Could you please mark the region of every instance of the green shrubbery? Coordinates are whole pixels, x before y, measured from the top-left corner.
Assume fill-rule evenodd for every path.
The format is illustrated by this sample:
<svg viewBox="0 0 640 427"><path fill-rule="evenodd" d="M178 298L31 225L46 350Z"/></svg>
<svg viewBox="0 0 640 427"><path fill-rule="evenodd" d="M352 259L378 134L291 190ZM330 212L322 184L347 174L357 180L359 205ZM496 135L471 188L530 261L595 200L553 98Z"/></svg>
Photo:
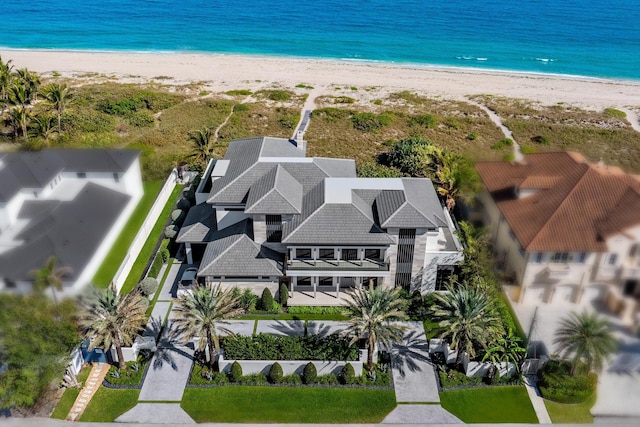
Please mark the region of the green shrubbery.
<svg viewBox="0 0 640 427"><path fill-rule="evenodd" d="M343 311L340 307L326 306L328 307L314 306L293 306L287 308L288 314L334 314L338 315L343 313Z"/></svg>
<svg viewBox="0 0 640 427"><path fill-rule="evenodd" d="M255 336L246 336L224 337L221 344L225 351L225 357L229 360L358 360L358 349L350 345L350 339L334 334L325 337L311 336L276 336L265 334L259 334Z"/></svg>
<svg viewBox="0 0 640 427"><path fill-rule="evenodd" d="M482 377L473 376L468 378L467 375L454 369L450 369L448 370L441 370L438 372L442 389L451 388L467 386L477 386L482 384Z"/></svg>
<svg viewBox="0 0 640 427"><path fill-rule="evenodd" d="M355 383L356 381L355 371L353 367L350 363L347 363L342 369L339 379L342 384L350 385Z"/></svg>
<svg viewBox="0 0 640 427"><path fill-rule="evenodd" d="M541 393L544 398L561 403L569 403L573 404L583 402L594 394L597 384L597 375L594 373L586 373L586 368L581 369L576 375L571 376L571 366L568 362L552 360L548 362L538 374L538 385Z"/></svg>
<svg viewBox="0 0 640 427"><path fill-rule="evenodd" d="M280 305L284 308L287 304L289 295L289 291L287 286L285 283L281 283L279 289L279 295Z"/></svg>
<svg viewBox="0 0 640 427"><path fill-rule="evenodd" d="M136 386L140 385L148 360L140 359L138 361L127 362L125 369L120 370L117 365L111 366L105 378L108 383L113 385L130 386Z"/></svg>
<svg viewBox="0 0 640 427"><path fill-rule="evenodd" d="M270 382L274 384L278 384L282 382L284 377L283 370L281 366L278 362L275 362L275 363L271 365L269 372L268 378Z"/></svg>
<svg viewBox="0 0 640 427"><path fill-rule="evenodd" d="M393 120L394 116L390 113L386 113L376 114L368 112L363 112L359 113L352 113L351 120L352 124L355 129L365 132L369 132L376 131L385 126L388 126Z"/></svg>
<svg viewBox="0 0 640 427"><path fill-rule="evenodd" d="M274 301L273 296L271 292L268 288L265 287L262 293L260 303L260 309L264 310L265 311L269 311L273 309Z"/></svg>
<svg viewBox="0 0 640 427"><path fill-rule="evenodd" d="M436 117L432 115L428 114L423 114L411 118L409 121L409 125L415 125L427 128L434 128L437 126L438 122Z"/></svg>
<svg viewBox="0 0 640 427"><path fill-rule="evenodd" d="M302 380L304 384L314 384L316 381L318 376L317 374L317 370L315 366L312 362L310 362L305 365L302 376Z"/></svg>
<svg viewBox="0 0 640 427"><path fill-rule="evenodd" d="M495 144L491 146L492 149L497 150L501 150L507 147L512 147L514 143L512 139L510 138L503 138Z"/></svg>
<svg viewBox="0 0 640 427"><path fill-rule="evenodd" d="M154 258L152 263L149 269L147 276L153 278L157 278L163 265L162 256L158 254Z"/></svg>
<svg viewBox="0 0 640 427"><path fill-rule="evenodd" d="M153 295L156 291L158 287L158 280L153 277L148 277L139 282L138 287L141 293L146 297Z"/></svg>
<svg viewBox="0 0 640 427"><path fill-rule="evenodd" d="M239 382L242 378L243 374L241 365L236 361L232 364L229 375L229 379L233 382Z"/></svg>

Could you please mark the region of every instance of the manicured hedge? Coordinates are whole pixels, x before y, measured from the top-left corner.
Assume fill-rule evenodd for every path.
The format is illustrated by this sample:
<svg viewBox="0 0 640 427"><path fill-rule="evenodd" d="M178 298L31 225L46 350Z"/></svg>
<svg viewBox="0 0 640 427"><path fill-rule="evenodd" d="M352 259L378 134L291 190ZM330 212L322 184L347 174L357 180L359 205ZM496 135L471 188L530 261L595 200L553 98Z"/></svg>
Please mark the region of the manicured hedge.
<svg viewBox="0 0 640 427"><path fill-rule="evenodd" d="M264 334L259 334L255 337L247 336L223 337L222 342L226 360L350 360L358 360L358 350L355 346L351 346L348 338L333 334L322 338L317 336L275 336Z"/></svg>
<svg viewBox="0 0 640 427"><path fill-rule="evenodd" d="M343 310L339 307L335 307L331 306L327 307L313 306L291 306L293 307L288 307L287 312L290 314L336 314L338 315L343 313Z"/></svg>
<svg viewBox="0 0 640 427"><path fill-rule="evenodd" d="M570 363L552 360L548 362L538 374L538 385L541 393L544 398L557 402L574 404L583 402L594 394L597 384L597 375L593 373L586 374L584 371L572 376Z"/></svg>

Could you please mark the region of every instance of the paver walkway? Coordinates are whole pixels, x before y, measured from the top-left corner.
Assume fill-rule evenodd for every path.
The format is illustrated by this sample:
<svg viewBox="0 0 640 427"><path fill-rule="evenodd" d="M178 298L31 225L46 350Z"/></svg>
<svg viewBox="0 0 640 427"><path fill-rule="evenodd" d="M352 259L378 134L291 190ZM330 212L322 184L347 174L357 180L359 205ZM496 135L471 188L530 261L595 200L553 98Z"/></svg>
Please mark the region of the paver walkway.
<svg viewBox="0 0 640 427"><path fill-rule="evenodd" d="M110 365L106 363L97 363L94 364L88 377L83 387L75 401L69 413L66 418L67 420L74 421L78 420L85 410L87 405L102 383L110 367Z"/></svg>
<svg viewBox="0 0 640 427"><path fill-rule="evenodd" d="M179 403L139 403L135 407L116 418L115 422L124 423L138 423L161 424L169 424L173 425L182 424L195 424L195 421L181 408Z"/></svg>
<svg viewBox="0 0 640 427"><path fill-rule="evenodd" d="M392 370L396 399L398 405L381 423L386 424L454 424L463 422L444 409L440 404L438 385L435 370L429 358L428 346L422 322L404 322L409 328L405 334L403 342L394 345L391 351Z"/></svg>
<svg viewBox="0 0 640 427"><path fill-rule="evenodd" d="M552 422L549 415L536 383L536 377L532 375L526 375L525 378L525 383L526 389L533 406L535 412L537 417L540 424L552 424Z"/></svg>

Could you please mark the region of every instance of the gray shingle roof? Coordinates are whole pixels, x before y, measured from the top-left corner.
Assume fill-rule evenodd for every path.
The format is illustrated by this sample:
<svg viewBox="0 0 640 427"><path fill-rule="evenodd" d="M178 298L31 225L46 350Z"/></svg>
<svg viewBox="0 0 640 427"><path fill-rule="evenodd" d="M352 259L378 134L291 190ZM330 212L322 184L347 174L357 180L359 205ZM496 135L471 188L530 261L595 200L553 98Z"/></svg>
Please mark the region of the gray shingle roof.
<svg viewBox="0 0 640 427"><path fill-rule="evenodd" d="M201 204L191 207L188 213L177 237L175 242L182 243L200 243L210 241L217 228L216 211L212 206L202 202Z"/></svg>
<svg viewBox="0 0 640 427"><path fill-rule="evenodd" d="M251 187L249 193L245 208L245 213L258 214L300 214L302 210L303 186L280 165L274 167Z"/></svg>
<svg viewBox="0 0 640 427"><path fill-rule="evenodd" d="M253 241L244 231L251 226L251 220L245 220L235 226L220 231L218 238L208 243L199 269L198 276L227 276L240 277L275 276L279 277L283 275L283 262L284 256Z"/></svg>
<svg viewBox="0 0 640 427"><path fill-rule="evenodd" d="M59 266L69 266L73 271L66 279L70 282L74 281L77 273L82 272L95 253L130 200L130 196L92 183L87 183L73 201L60 202L58 206L39 217L22 232L20 238L25 240L22 245L0 255L0 274L5 278L17 281L31 281L31 271L42 267L50 256L56 256Z"/></svg>

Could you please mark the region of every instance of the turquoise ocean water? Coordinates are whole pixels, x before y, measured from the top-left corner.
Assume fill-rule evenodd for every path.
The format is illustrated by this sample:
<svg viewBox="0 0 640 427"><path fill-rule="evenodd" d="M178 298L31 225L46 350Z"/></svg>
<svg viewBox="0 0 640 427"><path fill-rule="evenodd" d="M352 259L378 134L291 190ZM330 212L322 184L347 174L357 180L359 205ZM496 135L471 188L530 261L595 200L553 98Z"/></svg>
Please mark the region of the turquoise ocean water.
<svg viewBox="0 0 640 427"><path fill-rule="evenodd" d="M640 80L640 0L313 0L93 0L43 0L39 1L5 0L0 3L0 46L14 48L195 52L275 55L470 67Z"/></svg>

